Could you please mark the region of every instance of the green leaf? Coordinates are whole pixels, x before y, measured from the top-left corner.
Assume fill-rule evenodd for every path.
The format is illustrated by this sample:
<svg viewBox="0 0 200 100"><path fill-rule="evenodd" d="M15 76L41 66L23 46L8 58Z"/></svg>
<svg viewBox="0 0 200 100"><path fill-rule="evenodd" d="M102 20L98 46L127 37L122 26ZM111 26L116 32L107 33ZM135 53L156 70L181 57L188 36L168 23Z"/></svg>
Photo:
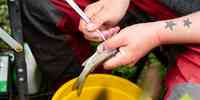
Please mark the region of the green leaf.
<svg viewBox="0 0 200 100"><path fill-rule="evenodd" d="M7 4L7 0L0 0L0 27L4 29L6 32L11 33L10 25L9 21L8 8ZM0 48L8 48L8 47L4 42L0 40Z"/></svg>
<svg viewBox="0 0 200 100"><path fill-rule="evenodd" d="M120 66L112 71L112 74L123 77L124 78L128 79L135 76L136 74L137 69L136 71L137 67L135 66L131 67L124 65L122 66Z"/></svg>

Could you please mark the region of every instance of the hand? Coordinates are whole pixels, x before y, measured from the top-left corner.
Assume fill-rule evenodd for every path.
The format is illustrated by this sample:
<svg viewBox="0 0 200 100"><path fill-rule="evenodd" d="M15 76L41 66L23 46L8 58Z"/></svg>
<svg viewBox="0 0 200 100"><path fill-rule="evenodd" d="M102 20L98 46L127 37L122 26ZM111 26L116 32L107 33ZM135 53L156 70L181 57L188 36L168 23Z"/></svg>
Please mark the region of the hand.
<svg viewBox="0 0 200 100"><path fill-rule="evenodd" d="M104 42L103 43L106 49L119 49L119 52L113 57L108 60L104 63L105 69L112 69L120 65L133 64L134 64L142 57L147 53L153 48L161 44L160 41L160 39L158 33L158 29L154 23L147 23L143 24L138 24L127 27L126 28L121 30L120 32Z"/></svg>
<svg viewBox="0 0 200 100"><path fill-rule="evenodd" d="M87 8L86 6L85 12L90 19L91 19L93 23L87 25L82 19L80 22L79 29L84 33L84 37L89 40L94 41L99 41L103 40L98 38L99 36L95 31L96 29L100 29L105 36L105 37L109 37L113 35L118 29L119 31L119 27L110 28L116 25L122 18L125 14L129 4L129 0L101 0L96 2L92 4L90 4ZM106 30L108 31L103 31ZM114 32L112 31L115 30Z"/></svg>

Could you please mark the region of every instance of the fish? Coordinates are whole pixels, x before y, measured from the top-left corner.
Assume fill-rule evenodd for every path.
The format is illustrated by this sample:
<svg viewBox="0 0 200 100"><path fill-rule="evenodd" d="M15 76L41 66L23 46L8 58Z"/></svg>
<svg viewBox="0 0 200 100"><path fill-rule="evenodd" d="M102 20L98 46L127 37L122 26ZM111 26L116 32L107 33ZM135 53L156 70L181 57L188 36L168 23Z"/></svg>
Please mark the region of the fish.
<svg viewBox="0 0 200 100"><path fill-rule="evenodd" d="M96 52L84 62L83 61L82 65L84 68L77 79L73 87L73 91L75 89L77 89L77 95L80 96L83 89L84 85L86 79L89 74L90 73L99 65L101 64L106 60L115 55L118 51L117 49L110 50L106 49L105 49L104 45L100 44L97 48Z"/></svg>

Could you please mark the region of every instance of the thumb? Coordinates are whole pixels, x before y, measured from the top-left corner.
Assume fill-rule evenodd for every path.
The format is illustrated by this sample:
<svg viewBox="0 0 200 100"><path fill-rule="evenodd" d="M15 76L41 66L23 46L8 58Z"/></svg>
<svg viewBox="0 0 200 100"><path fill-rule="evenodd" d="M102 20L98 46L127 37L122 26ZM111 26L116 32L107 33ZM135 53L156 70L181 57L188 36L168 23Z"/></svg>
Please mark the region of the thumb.
<svg viewBox="0 0 200 100"><path fill-rule="evenodd" d="M104 28L104 26L103 25L109 21L109 16L107 15L107 11L106 13L104 9L101 9L100 11L91 17L92 23L87 25L88 32L89 31L95 31L93 30Z"/></svg>
<svg viewBox="0 0 200 100"><path fill-rule="evenodd" d="M89 23L86 25L86 29L89 31L94 31L96 28L101 26L102 24L98 21L94 20L97 18L95 18L97 15L99 13L103 10L104 6L102 3L98 2L95 3L90 5L86 7L84 11L87 16L91 19L91 23Z"/></svg>
<svg viewBox="0 0 200 100"><path fill-rule="evenodd" d="M103 4L102 4L98 2L87 6L84 11L86 15L90 18L100 12L103 8L104 7Z"/></svg>

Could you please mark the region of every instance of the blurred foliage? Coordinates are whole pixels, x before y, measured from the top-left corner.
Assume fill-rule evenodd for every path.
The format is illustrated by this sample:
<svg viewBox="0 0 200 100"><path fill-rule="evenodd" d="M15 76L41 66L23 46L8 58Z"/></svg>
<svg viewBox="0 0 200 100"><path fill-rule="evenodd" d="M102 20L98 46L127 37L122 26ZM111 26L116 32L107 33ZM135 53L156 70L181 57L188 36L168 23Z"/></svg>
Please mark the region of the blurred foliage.
<svg viewBox="0 0 200 100"><path fill-rule="evenodd" d="M10 33L10 27L9 22L8 9L7 2L6 1L8 0L0 0L0 26L5 30Z"/></svg>
<svg viewBox="0 0 200 100"><path fill-rule="evenodd" d="M8 8L7 4L7 0L0 0L0 27L4 29L6 32L10 33L11 32L9 20ZM8 47L4 42L0 41L0 48L8 48Z"/></svg>
<svg viewBox="0 0 200 100"><path fill-rule="evenodd" d="M166 69L166 68L159 60L155 55L156 54L151 53L148 55L148 59L149 63L154 64L159 64L160 65L159 69L160 73L160 77L163 79L165 75L167 70Z"/></svg>
<svg viewBox="0 0 200 100"><path fill-rule="evenodd" d="M123 78L130 79L134 77L135 75L136 77L137 71L137 67L135 66L131 67L125 66L127 65L123 65L117 68L112 71L112 74L123 77Z"/></svg>

